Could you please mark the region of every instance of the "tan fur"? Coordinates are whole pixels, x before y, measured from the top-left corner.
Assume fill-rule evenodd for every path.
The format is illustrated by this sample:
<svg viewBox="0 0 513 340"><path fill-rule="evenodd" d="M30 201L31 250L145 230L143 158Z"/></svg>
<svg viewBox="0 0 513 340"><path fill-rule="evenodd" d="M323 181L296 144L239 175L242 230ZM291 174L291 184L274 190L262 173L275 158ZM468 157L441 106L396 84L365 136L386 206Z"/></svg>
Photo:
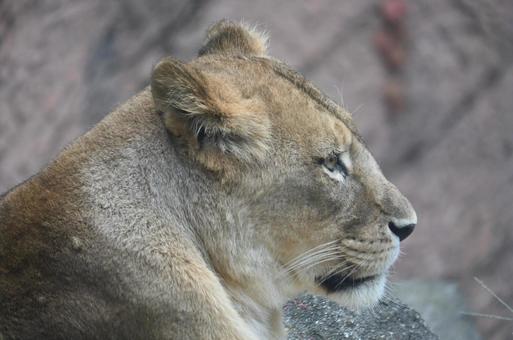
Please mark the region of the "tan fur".
<svg viewBox="0 0 513 340"><path fill-rule="evenodd" d="M48 168L5 195L0 202L0 338L264 339L280 339L286 337L281 321L281 304L303 290L326 295L347 306L358 307L375 303L381 296L387 271L398 256L399 242L387 225L394 222L398 227L417 223L412 206L383 175L357 133L350 116L301 76L282 63L267 56L265 36L240 24L223 21L211 27L199 57L187 64L167 57L154 68L150 87L107 116L100 124L70 145ZM331 288L325 282L342 277L354 280L371 276L375 277L354 288L340 288L344 279ZM350 174L330 170L327 160L335 154Z"/></svg>
<svg viewBox="0 0 513 340"><path fill-rule="evenodd" d="M265 56L267 53L267 35L246 25L231 22L226 20L222 20L214 25L208 30L204 46L200 50L199 55L212 54L227 54L246 55Z"/></svg>

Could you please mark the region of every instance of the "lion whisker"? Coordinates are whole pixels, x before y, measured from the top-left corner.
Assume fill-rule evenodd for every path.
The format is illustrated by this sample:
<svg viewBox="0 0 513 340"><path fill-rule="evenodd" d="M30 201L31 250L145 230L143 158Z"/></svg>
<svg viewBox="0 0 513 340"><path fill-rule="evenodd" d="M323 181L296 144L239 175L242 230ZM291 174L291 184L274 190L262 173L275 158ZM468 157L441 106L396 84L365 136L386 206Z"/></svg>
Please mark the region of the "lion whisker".
<svg viewBox="0 0 513 340"><path fill-rule="evenodd" d="M300 263L306 260L308 260L317 255L325 252L337 250L338 246L332 244L336 241L332 241L327 243L326 243L313 248L300 254L290 261L283 265L285 268L289 268L293 266L298 263Z"/></svg>
<svg viewBox="0 0 513 340"><path fill-rule="evenodd" d="M286 264L284 265L286 266L291 263L296 261L298 259L316 252L320 250L324 250L328 248L333 246L333 244L337 242L337 240L333 240L319 245L312 248L302 253L294 258Z"/></svg>
<svg viewBox="0 0 513 340"><path fill-rule="evenodd" d="M338 255L333 255L335 256L328 257L319 261L312 263L307 266L303 268L300 268L299 271L305 271L315 266L319 265L323 263L340 259L340 256Z"/></svg>
<svg viewBox="0 0 513 340"><path fill-rule="evenodd" d="M321 252L321 251L312 255L307 258L302 259L295 262L290 265L286 266L283 271L283 274L287 274L299 268L314 265L320 261L322 261L329 257L335 256L339 256L337 249L328 249Z"/></svg>
<svg viewBox="0 0 513 340"><path fill-rule="evenodd" d="M344 278L336 285L339 286L343 283L344 283L346 279L347 279L363 265L360 264L356 264L354 268L346 275L345 274Z"/></svg>
<svg viewBox="0 0 513 340"><path fill-rule="evenodd" d="M310 262L312 262L321 257L324 257L337 251L338 250L334 248L332 249L328 249L304 256L289 264L284 267L288 269L289 270L295 268L295 267L304 265Z"/></svg>

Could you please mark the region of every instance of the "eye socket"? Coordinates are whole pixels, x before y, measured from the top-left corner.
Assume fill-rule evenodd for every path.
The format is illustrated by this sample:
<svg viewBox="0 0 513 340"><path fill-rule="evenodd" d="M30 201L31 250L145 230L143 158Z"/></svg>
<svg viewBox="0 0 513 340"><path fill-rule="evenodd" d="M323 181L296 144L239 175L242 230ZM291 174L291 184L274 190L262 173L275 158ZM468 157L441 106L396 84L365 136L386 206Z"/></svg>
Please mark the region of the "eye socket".
<svg viewBox="0 0 513 340"><path fill-rule="evenodd" d="M344 163L341 158L341 154L331 153L328 157L321 160L321 163L329 172L334 173L340 173L344 178L348 176L349 174L348 169Z"/></svg>

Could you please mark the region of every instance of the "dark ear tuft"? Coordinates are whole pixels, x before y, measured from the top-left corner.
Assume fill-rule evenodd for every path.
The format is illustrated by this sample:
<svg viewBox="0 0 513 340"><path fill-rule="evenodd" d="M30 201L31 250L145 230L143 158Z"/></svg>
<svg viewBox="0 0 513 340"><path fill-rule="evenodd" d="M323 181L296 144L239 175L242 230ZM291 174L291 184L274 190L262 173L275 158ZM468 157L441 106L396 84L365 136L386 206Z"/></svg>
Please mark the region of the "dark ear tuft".
<svg viewBox="0 0 513 340"><path fill-rule="evenodd" d="M208 31L205 43L199 52L199 55L212 54L233 54L263 56L267 55L267 37L265 33L256 30L241 23L237 23L226 20L222 20L212 26Z"/></svg>

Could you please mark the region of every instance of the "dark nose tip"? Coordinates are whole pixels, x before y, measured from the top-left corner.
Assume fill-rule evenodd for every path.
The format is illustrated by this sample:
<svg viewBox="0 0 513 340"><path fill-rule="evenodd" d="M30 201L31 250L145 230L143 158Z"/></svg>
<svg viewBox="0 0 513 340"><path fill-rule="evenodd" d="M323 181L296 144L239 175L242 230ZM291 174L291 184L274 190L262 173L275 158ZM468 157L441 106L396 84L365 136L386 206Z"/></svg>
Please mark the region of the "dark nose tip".
<svg viewBox="0 0 513 340"><path fill-rule="evenodd" d="M416 225L414 224L410 224L402 226L397 226L395 223L391 222L388 225L393 234L394 234L399 237L399 240L402 241L408 237L413 231Z"/></svg>

